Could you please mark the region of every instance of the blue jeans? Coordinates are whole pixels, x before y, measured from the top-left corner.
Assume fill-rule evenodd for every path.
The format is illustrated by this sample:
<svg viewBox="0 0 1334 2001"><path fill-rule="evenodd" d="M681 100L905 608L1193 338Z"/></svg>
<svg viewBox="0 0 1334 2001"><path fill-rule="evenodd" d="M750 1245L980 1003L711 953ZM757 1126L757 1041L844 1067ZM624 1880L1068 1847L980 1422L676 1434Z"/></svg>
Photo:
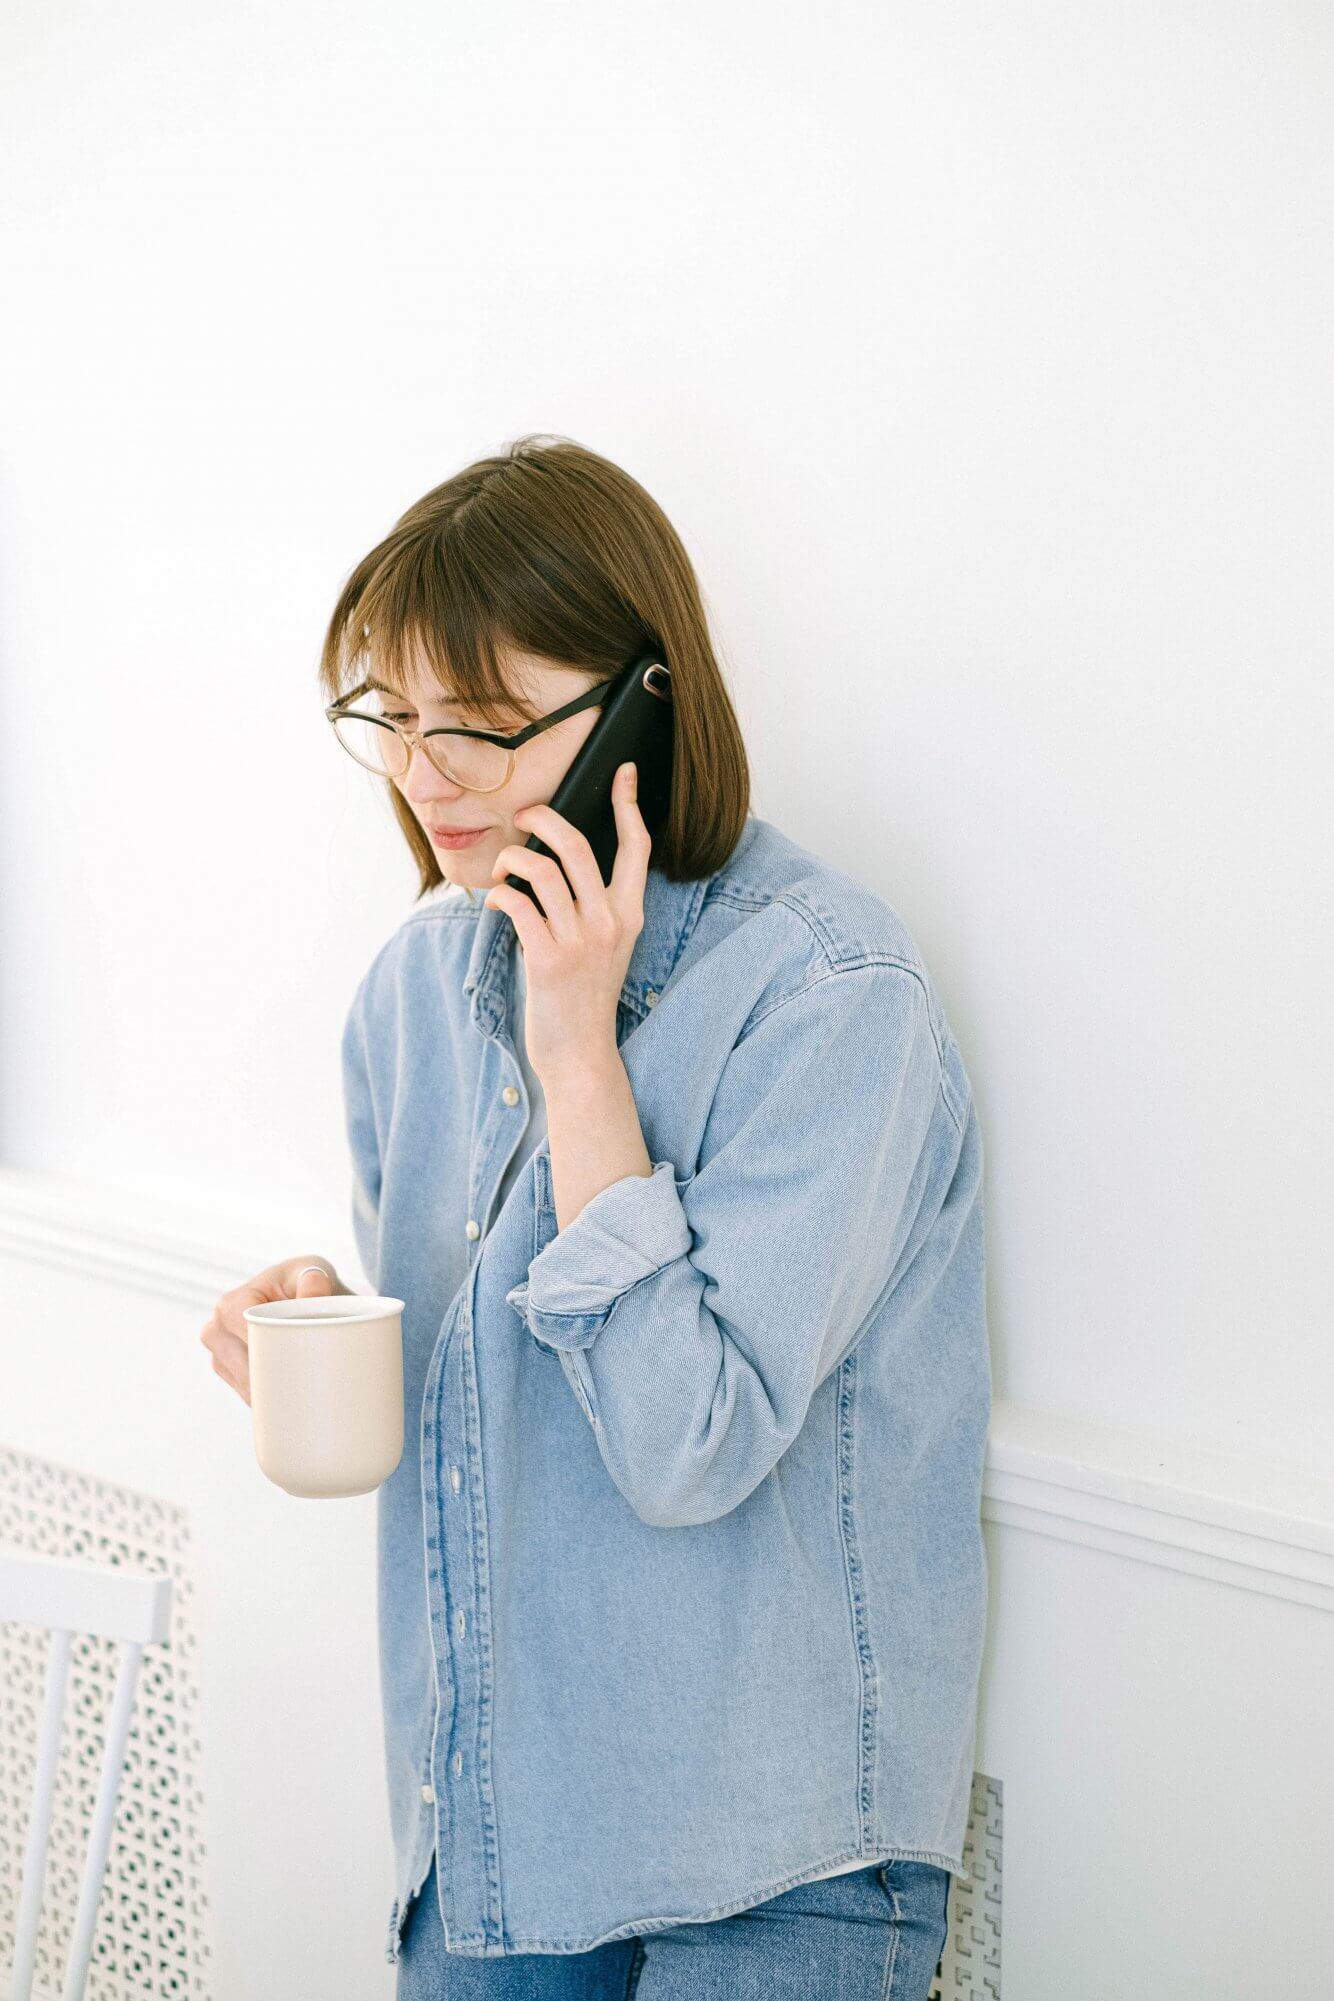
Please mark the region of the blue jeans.
<svg viewBox="0 0 1334 2001"><path fill-rule="evenodd" d="M526 1953L484 1960L446 1954L439 1912L434 1862L405 1919L395 2001L926 2001L947 1935L948 1870L928 1863L896 1860L797 1887L722 1920L678 1925L574 1954Z"/></svg>

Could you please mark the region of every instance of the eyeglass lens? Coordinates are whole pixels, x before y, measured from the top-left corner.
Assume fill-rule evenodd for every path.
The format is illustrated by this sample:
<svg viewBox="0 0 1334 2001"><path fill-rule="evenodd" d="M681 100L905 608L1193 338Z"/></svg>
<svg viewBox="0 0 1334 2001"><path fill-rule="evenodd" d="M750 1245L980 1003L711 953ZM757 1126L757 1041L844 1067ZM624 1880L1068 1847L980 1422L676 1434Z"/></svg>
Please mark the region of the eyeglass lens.
<svg viewBox="0 0 1334 2001"><path fill-rule="evenodd" d="M368 769L387 776L402 776L408 768L409 747L387 722L396 721L410 729L416 726L416 714L403 708L402 700L372 689L357 699L355 712L336 719L335 732L346 750ZM429 736L421 747L444 775L466 788L495 789L504 783L509 769L509 756L503 748L485 741L455 735Z"/></svg>

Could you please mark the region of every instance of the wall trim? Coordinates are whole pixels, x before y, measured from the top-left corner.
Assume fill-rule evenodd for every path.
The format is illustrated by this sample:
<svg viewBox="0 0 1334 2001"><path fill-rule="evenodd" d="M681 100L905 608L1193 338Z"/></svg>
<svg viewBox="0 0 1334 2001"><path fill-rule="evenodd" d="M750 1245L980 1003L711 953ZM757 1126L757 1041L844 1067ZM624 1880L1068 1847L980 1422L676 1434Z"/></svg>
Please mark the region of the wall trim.
<svg viewBox="0 0 1334 2001"><path fill-rule="evenodd" d="M997 1398L993 1405L982 1497L982 1520L1000 1528L1036 1534L1324 1610L1334 1611L1334 1481L1323 1481L1296 1468L1169 1436L1128 1429ZM297 1244L310 1237L347 1270L357 1268L346 1236L332 1243L329 1231L282 1227L245 1218L222 1219L203 1205L103 1187L23 1169L0 1166L0 1250L27 1262L136 1292L168 1298L206 1319L219 1293L272 1260L274 1243Z"/></svg>
<svg viewBox="0 0 1334 2001"><path fill-rule="evenodd" d="M282 1254L309 1241L340 1262L350 1256L347 1238L294 1216L287 1211L269 1221L234 1212L229 1215L200 1198L192 1201L0 1165L0 1249L27 1261L177 1302L207 1316L218 1296Z"/></svg>
<svg viewBox="0 0 1334 2001"><path fill-rule="evenodd" d="M1334 1482L1322 1481L1298 1469L1167 1436L1121 1428L999 1399L993 1407L984 1484L983 1518L997 1525L1051 1537L1334 1612Z"/></svg>

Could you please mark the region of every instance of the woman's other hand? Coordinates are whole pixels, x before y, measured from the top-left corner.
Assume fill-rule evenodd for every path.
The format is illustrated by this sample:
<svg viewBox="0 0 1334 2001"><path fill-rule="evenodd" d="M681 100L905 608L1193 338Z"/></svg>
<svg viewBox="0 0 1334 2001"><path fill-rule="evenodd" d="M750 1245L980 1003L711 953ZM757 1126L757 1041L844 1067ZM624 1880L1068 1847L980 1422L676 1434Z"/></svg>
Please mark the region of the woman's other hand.
<svg viewBox="0 0 1334 2001"><path fill-rule="evenodd" d="M273 1264L244 1283L220 1296L199 1338L211 1355L213 1371L250 1404L248 1344L248 1326L243 1316L246 1308L285 1299L347 1294L351 1289L343 1284L330 1261L305 1254Z"/></svg>

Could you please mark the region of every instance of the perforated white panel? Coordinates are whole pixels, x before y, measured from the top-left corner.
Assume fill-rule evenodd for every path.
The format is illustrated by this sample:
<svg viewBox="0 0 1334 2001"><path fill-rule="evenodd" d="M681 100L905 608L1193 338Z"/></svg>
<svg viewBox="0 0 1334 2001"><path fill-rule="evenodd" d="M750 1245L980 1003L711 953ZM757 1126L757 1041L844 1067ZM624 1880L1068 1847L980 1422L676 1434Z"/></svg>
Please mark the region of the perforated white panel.
<svg viewBox="0 0 1334 2001"><path fill-rule="evenodd" d="M90 1477L81 1471L0 1447L0 1541L20 1550L166 1574L174 1579L171 1638L144 1649L112 1841L99 1905L86 1991L87 2001L126 2001L126 1997L185 1997L185 2001L210 2001L210 1952L200 1833L197 1653L188 1519L182 1510L160 1499ZM119 1652L116 1642L82 1634L73 1640L35 1974L38 1994L61 1993ZM0 1993L14 1953L16 1919L34 1774L34 1752L46 1676L49 1636L39 1629L0 1622Z"/></svg>
<svg viewBox="0 0 1334 2001"><path fill-rule="evenodd" d="M963 1861L973 1880L969 1885L952 1876L948 1906L950 1930L928 2001L1000 2001L1002 1838L1002 1782L975 1772L972 1781L969 1820L963 1847Z"/></svg>

